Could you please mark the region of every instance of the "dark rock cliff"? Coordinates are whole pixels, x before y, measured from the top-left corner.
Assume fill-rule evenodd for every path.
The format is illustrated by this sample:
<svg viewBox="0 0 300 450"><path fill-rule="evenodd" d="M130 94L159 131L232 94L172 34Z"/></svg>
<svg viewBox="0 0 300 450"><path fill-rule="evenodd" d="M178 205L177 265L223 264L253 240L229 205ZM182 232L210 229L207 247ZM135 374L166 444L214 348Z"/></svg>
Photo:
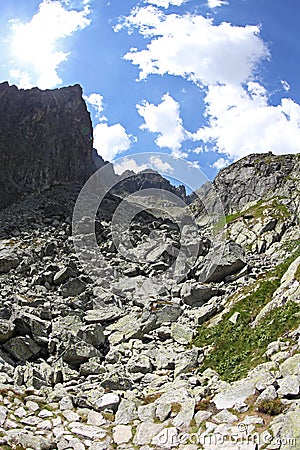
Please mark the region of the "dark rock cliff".
<svg viewBox="0 0 300 450"><path fill-rule="evenodd" d="M82 184L95 169L95 164L92 153L92 127L91 120L82 96L82 88L78 85L56 89L43 91L37 88L26 90L20 90L15 86L9 86L7 82L0 84L0 208L5 207L31 192L41 191L53 185L63 183Z"/></svg>
<svg viewBox="0 0 300 450"><path fill-rule="evenodd" d="M115 192L120 194L125 193L130 194L141 190L148 189L160 189L161 191L165 191L170 192L187 202L188 202L188 198L186 194L186 190L184 186L180 184L177 188L171 184L170 181L165 178L155 171L150 169L147 169L136 174L129 170L125 172L120 176L120 180L118 184L115 189Z"/></svg>

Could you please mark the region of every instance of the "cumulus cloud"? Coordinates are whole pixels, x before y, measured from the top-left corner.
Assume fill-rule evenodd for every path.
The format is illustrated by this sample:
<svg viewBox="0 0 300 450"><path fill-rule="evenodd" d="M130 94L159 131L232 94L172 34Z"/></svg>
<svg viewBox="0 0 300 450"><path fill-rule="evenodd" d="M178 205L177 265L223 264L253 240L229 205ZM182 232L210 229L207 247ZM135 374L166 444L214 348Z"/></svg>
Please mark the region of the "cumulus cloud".
<svg viewBox="0 0 300 450"><path fill-rule="evenodd" d="M215 7L219 7L223 5L227 5L228 3L228 1L222 0L208 0L207 3L208 7L212 9L217 8Z"/></svg>
<svg viewBox="0 0 300 450"><path fill-rule="evenodd" d="M153 155L148 158L146 153L145 156L145 163L138 163L134 158L128 157L122 158L120 162L117 160L114 164L115 171L117 174L121 174L128 170L132 171L136 173L140 172L147 169L151 169L161 173L170 173L170 174L174 172L174 168L168 162L164 161L161 157Z"/></svg>
<svg viewBox="0 0 300 450"><path fill-rule="evenodd" d="M116 27L116 32L125 26L131 33L135 29L147 39L145 47L140 50L133 48L123 57L139 68L139 79L145 79L151 74L180 76L195 83L204 93L206 126L201 126L196 133L190 133L184 129L179 112L179 105L168 93L164 96L160 105L153 105L145 102L138 106L138 111L145 121L143 128L158 134L157 145L171 148L178 156L182 156L181 145L187 138L197 142L197 148L192 152L199 153L210 149L226 155L214 163L214 167L219 169L230 160L242 157L250 153L271 151L276 154L287 153L295 153L300 151L300 105L291 99L284 97L278 105L272 105L267 91L261 82L257 82L256 71L263 60L270 59L269 49L260 36L260 27L255 25L235 26L227 22L216 25L212 19L200 15L182 14L167 14L157 7L152 6L132 8L131 14ZM208 0L208 6L215 8L227 3L222 0ZM283 90L287 91L291 88L286 81L281 80Z"/></svg>
<svg viewBox="0 0 300 450"><path fill-rule="evenodd" d="M128 135L125 128L120 124L115 124L110 126L105 123L100 123L95 126L94 131L94 146L98 153L102 156L104 160L112 161L117 155L129 149L132 141L132 136Z"/></svg>
<svg viewBox="0 0 300 450"><path fill-rule="evenodd" d="M167 162L162 160L159 156L151 156L150 159L150 167L155 170L162 173L172 173L174 172L174 168Z"/></svg>
<svg viewBox="0 0 300 450"><path fill-rule="evenodd" d="M145 0L145 3L151 4L156 6L158 7L162 7L166 9L169 8L170 5L179 6L188 1L189 0Z"/></svg>
<svg viewBox="0 0 300 450"><path fill-rule="evenodd" d="M132 171L136 173L140 172L149 168L149 164L139 164L132 158L126 157L128 158L122 158L122 161L114 163L114 169L117 174L121 174L128 170Z"/></svg>
<svg viewBox="0 0 300 450"><path fill-rule="evenodd" d="M260 153L271 151L276 154L295 153L300 152L300 105L288 98L283 98L278 106L270 105L266 89L257 83L249 82L246 88L228 85L224 86L209 86L206 98L206 110L209 120L209 125L201 128L194 134L189 135L196 141L201 140L206 143L211 142L218 151L227 155L234 160L251 153Z"/></svg>
<svg viewBox="0 0 300 450"><path fill-rule="evenodd" d="M181 76L203 86L220 83L225 84L239 84L247 81L260 60L269 56L267 47L259 36L260 30L259 26L237 26L224 22L218 25L214 24L213 20L199 15L183 14L185 15L165 14L156 8L150 7L134 8L131 13L120 26L127 27L128 29L137 28L143 36L152 38L145 49L139 51L133 48L123 57L139 67L139 79L145 79L150 74L157 74L162 75L167 74Z"/></svg>
<svg viewBox="0 0 300 450"><path fill-rule="evenodd" d="M181 117L180 116L180 110L179 103L174 100L167 92L162 98L162 102L157 105L149 103L146 101L136 105L138 112L143 118L145 122L140 128L153 133L158 133L158 137L155 141L159 148L167 147L171 149L174 153L178 152L185 137L185 133Z"/></svg>
<svg viewBox="0 0 300 450"><path fill-rule="evenodd" d="M85 96L83 97L85 101L95 109L96 113L96 117L97 117L99 121L106 121L107 119L103 114L104 107L103 102L103 96L98 93L93 93L88 96Z"/></svg>
<svg viewBox="0 0 300 450"><path fill-rule="evenodd" d="M212 164L212 167L218 170L219 170L227 166L230 162L228 159L225 159L222 157L218 159Z"/></svg>
<svg viewBox="0 0 300 450"><path fill-rule="evenodd" d="M39 9L29 22L24 23L17 19L11 20L12 37L11 46L14 60L10 73L20 87L28 87L37 86L43 89L55 87L62 82L58 72L58 68L62 62L66 61L70 54L58 49L58 45L63 39L88 26L91 21L88 17L90 13L90 9L87 3L81 11L66 9L65 2L59 1L45 0L39 5Z"/></svg>

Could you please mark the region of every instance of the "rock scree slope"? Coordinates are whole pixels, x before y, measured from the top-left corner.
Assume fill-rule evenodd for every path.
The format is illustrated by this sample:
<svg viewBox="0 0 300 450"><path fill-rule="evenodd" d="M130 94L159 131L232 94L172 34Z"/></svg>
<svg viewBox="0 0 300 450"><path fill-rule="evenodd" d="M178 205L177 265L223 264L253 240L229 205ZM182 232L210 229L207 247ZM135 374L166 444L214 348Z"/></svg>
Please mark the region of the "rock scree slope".
<svg viewBox="0 0 300 450"><path fill-rule="evenodd" d="M186 207L194 211L198 232L197 237L186 224L181 233L173 215L154 213L151 208L134 215L126 236L132 243L130 257L116 246L112 218L119 204L129 201L113 192L106 196L95 218L95 230L100 259L103 263L97 278L85 272L75 251L72 230L73 209L83 182L93 168L90 164L93 154L82 133L83 126L89 123L79 86L52 92L67 97L60 114L60 122L71 120L75 155L65 165L64 152L61 171L43 184L40 178L35 178L41 169L39 153L31 142L31 170L27 176L28 190L21 190L21 184L14 185L17 202L0 210L0 448L19 450L71 449L76 450L160 450L164 449L203 450L288 450L300 448L300 302L299 155L251 155L223 170L214 181L224 202L225 220L212 224L213 234L203 219L203 206L197 201ZM46 144L49 137L62 153L66 143L59 125L57 135L48 136L53 98L50 92L33 91L37 102L45 101L43 112L28 109L27 122L32 117L38 142ZM212 277L203 279L204 264L210 253L212 239L221 235L225 243ZM187 255L199 244L195 266L189 268L187 259L178 261L178 267L187 275L178 281L165 275L184 246ZM16 161L12 161L0 181L12 179ZM12 108L7 121L15 125L23 118ZM207 184L202 190L202 203L214 200ZM9 132L0 146L15 145ZM48 155L50 167L60 161ZM140 175L134 182L139 187L144 183ZM51 98L48 116L45 97ZM127 180L118 191L124 193ZM70 110L74 119L64 117ZM8 204L13 197L5 197Z"/></svg>

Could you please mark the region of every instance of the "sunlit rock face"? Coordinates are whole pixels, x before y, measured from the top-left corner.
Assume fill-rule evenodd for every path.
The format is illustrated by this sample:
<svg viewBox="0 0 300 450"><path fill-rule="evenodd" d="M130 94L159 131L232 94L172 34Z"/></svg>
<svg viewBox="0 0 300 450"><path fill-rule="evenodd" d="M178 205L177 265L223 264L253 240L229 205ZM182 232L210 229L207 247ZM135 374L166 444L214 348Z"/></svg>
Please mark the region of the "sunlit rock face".
<svg viewBox="0 0 300 450"><path fill-rule="evenodd" d="M15 86L9 86L7 82L0 84L0 209L18 200L27 193L44 190L53 185L63 183L82 184L95 169L95 163L92 157L92 126L90 116L82 96L82 90L80 86L76 85L59 89L43 91L37 88L26 90L20 90Z"/></svg>

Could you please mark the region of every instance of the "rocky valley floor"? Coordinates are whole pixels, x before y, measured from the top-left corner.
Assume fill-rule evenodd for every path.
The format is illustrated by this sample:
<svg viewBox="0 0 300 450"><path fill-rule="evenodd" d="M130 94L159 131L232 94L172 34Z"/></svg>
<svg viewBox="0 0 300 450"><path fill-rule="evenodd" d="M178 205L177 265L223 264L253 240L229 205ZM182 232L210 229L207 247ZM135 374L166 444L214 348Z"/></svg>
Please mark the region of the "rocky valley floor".
<svg viewBox="0 0 300 450"><path fill-rule="evenodd" d="M226 223L217 225L225 234L224 251L212 276L204 282L200 281L203 265L210 243L204 232L196 265L181 282L169 279L162 282L160 276L176 256L180 245L193 249L194 236L187 231L183 245L175 224L167 217L153 217L150 213L137 216L131 228L135 251L148 255L143 265L127 261L117 250L112 239L110 216L97 218L96 231L100 250L107 264L96 280L83 271L74 249L72 237L72 214L79 188L58 186L41 194L28 196L25 200L0 212L0 449L72 449L76 450L135 449L162 449L211 450L300 449L300 297L299 206L296 199L280 194L249 204L242 210L226 217ZM113 211L118 201L116 196L108 200L107 211ZM151 232L156 236L155 244L148 239Z"/></svg>

